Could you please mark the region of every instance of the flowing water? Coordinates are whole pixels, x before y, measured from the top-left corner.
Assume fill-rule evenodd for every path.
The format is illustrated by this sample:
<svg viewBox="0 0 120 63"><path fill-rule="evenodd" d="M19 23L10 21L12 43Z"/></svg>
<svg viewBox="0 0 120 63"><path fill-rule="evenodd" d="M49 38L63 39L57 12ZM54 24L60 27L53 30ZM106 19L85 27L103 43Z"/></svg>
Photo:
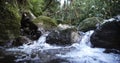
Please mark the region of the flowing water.
<svg viewBox="0 0 120 63"><path fill-rule="evenodd" d="M46 35L47 37L48 33L43 34L39 39L38 41L34 41L34 43L29 45L28 44L24 44L23 46L11 48L6 49L7 53L8 51L10 55L11 54L15 55L16 59L13 60L17 63L120 63L120 56L119 54L109 53L104 53L105 49L101 48L94 48L90 47L92 46L90 42L90 37L93 32L94 31L89 31L85 33L83 33L84 35L81 40L77 43L72 44L71 46L67 46L63 47L64 46L58 46L52 45L45 43L46 39Z"/></svg>

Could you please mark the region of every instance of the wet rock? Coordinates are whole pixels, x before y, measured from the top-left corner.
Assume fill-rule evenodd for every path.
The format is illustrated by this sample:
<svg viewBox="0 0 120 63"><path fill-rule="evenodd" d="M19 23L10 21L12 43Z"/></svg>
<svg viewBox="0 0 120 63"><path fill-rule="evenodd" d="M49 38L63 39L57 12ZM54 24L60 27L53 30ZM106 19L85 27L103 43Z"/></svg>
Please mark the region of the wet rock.
<svg viewBox="0 0 120 63"><path fill-rule="evenodd" d="M14 59L15 61L15 57L11 55L5 55L5 56L0 58L0 62L5 63L15 63Z"/></svg>
<svg viewBox="0 0 120 63"><path fill-rule="evenodd" d="M59 57L59 55L57 54L65 55L66 53L74 50L74 48L64 48L66 49L62 48L58 48L60 49L51 49L47 50L39 51L38 56L42 62L40 63L63 63L61 62L65 63L63 62L68 63L70 62L67 60L67 59Z"/></svg>
<svg viewBox="0 0 120 63"><path fill-rule="evenodd" d="M37 24L36 26L31 20L29 16L28 17L26 12L24 12L22 16L21 23L21 35L26 36L31 39L33 40L37 40L41 35L42 33L39 31L38 30Z"/></svg>
<svg viewBox="0 0 120 63"><path fill-rule="evenodd" d="M0 63L15 63L14 59L15 60L16 59L14 55L9 55L6 51L5 53L5 49L1 49L0 47Z"/></svg>
<svg viewBox="0 0 120 63"><path fill-rule="evenodd" d="M28 38L26 36L23 36L19 37L13 40L11 46L20 46L24 44L31 43L32 41Z"/></svg>
<svg viewBox="0 0 120 63"><path fill-rule="evenodd" d="M94 33L92 35L90 40L94 48L95 47L100 47L110 49L116 49L120 50L120 21L110 21L103 24L103 25L98 28L100 29L96 29Z"/></svg>
<svg viewBox="0 0 120 63"><path fill-rule="evenodd" d="M58 58L56 59L51 60L47 62L44 63L71 63L67 60Z"/></svg>
<svg viewBox="0 0 120 63"><path fill-rule="evenodd" d="M96 29L97 26L101 25L101 24L103 21L103 19L99 17L90 17L92 18L88 18L84 20L81 22L80 23L78 27L78 30L85 32L87 31Z"/></svg>
<svg viewBox="0 0 120 63"><path fill-rule="evenodd" d="M17 46L22 46L24 44L31 44L32 42L28 37L24 36L20 36L20 37L15 38L12 40L10 40L7 42L2 43L0 46L7 48Z"/></svg>
<svg viewBox="0 0 120 63"><path fill-rule="evenodd" d="M32 44L33 41L28 38L25 36L19 36L21 37L14 38L14 39L4 43L0 45L1 47L10 48L8 47L13 47L22 46L24 44L28 44L28 45Z"/></svg>
<svg viewBox="0 0 120 63"><path fill-rule="evenodd" d="M120 51L115 49L107 49L103 52L106 53L111 53L120 54Z"/></svg>
<svg viewBox="0 0 120 63"><path fill-rule="evenodd" d="M46 43L52 44L55 45L61 45L65 46L66 45L70 45L74 43L79 41L80 37L80 35L79 35L77 30L69 28L68 29L62 30L56 30L51 32L46 38Z"/></svg>
<svg viewBox="0 0 120 63"><path fill-rule="evenodd" d="M31 39L34 40L38 40L41 35L42 35L41 31L37 31L36 33L32 35Z"/></svg>

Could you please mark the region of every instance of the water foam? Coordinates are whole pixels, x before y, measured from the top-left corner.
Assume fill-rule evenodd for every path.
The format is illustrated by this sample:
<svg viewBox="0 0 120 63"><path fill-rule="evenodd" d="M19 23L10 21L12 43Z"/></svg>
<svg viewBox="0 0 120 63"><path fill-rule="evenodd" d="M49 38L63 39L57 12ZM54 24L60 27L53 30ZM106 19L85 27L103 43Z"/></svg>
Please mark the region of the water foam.
<svg viewBox="0 0 120 63"><path fill-rule="evenodd" d="M81 43L74 46L77 48L77 49L65 54L65 55L58 54L58 56L65 58L66 58L72 63L115 63L113 62L117 63L120 63L120 58L119 60L120 55L114 54L113 53L109 54L104 53L102 52L106 49L100 48L93 48L89 47L92 46L88 43L90 43L90 37L93 32L94 31L88 31L90 32L86 32L84 37L83 38L80 42Z"/></svg>
<svg viewBox="0 0 120 63"><path fill-rule="evenodd" d="M45 43L46 39L46 36L49 34L44 34L40 37L38 41L34 41L34 43L29 45L25 44L22 46L14 48L6 49L9 51L21 51L26 53L29 54L29 55L24 58L20 58L15 61L17 62L25 60L30 60L37 61L35 60L39 61L38 60L40 61L40 59L38 55L36 53L36 56L33 60L33 57L32 59L30 55L34 52L38 52L44 50L48 50L48 53L50 49L56 49L56 50L61 48L65 49L63 48L68 48L68 49L73 47L76 49L67 52L64 54L60 54L62 53L54 54L57 56L62 58L66 58L70 63L120 63L120 55L111 53L107 54L109 53L104 53L102 52L106 50L102 48L91 48L90 39L91 34L95 31L89 31L87 32L86 32L84 36L83 36L81 41L79 43L75 43L70 46L63 47L59 46L55 46ZM58 51L61 52L61 50Z"/></svg>

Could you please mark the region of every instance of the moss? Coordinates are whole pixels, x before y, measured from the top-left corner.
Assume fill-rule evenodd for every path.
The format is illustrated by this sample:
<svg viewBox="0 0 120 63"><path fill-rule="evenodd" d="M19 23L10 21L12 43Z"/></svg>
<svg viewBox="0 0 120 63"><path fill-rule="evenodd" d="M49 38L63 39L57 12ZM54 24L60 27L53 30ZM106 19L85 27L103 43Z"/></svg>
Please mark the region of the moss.
<svg viewBox="0 0 120 63"><path fill-rule="evenodd" d="M97 24L101 24L104 20L102 18L96 17L90 17L92 18L88 18L84 20L81 22L80 23L78 27L78 30L85 31L86 31L90 30L95 29Z"/></svg>
<svg viewBox="0 0 120 63"><path fill-rule="evenodd" d="M62 31L64 33L76 31L78 30L74 27L72 28L68 28L64 30L59 30Z"/></svg>
<svg viewBox="0 0 120 63"><path fill-rule="evenodd" d="M0 16L1 14L0 19L0 42L4 42L19 36L20 34L19 30L20 32L20 19L19 8L17 7L16 0L10 0L12 1L4 0L6 1L1 1L0 4Z"/></svg>
<svg viewBox="0 0 120 63"><path fill-rule="evenodd" d="M48 30L57 26L57 24L56 20L46 16L40 16L33 20L34 23L38 25L40 23L44 24L42 26L47 30Z"/></svg>

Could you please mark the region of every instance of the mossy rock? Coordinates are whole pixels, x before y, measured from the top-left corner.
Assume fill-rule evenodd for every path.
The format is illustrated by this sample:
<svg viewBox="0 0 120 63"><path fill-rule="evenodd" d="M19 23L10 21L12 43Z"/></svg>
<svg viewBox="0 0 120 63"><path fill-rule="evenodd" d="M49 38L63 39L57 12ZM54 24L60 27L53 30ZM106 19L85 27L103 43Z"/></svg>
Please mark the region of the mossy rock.
<svg viewBox="0 0 120 63"><path fill-rule="evenodd" d="M1 14L0 19L0 43L3 42L5 42L9 40L19 36L20 34L19 30L20 32L20 16L18 7L16 6L17 4L16 5L16 0L12 0L7 2L7 0L4 1L5 0L3 0L1 1L0 2L0 10L1 8L0 12L0 16Z"/></svg>
<svg viewBox="0 0 120 63"><path fill-rule="evenodd" d="M86 19L81 22L80 23L78 27L78 30L86 32L86 31L95 29L97 26L97 25L101 25L102 24L104 20L102 18L98 17L90 17L92 18L88 18Z"/></svg>
<svg viewBox="0 0 120 63"><path fill-rule="evenodd" d="M33 20L33 21L38 27L42 27L46 30L50 30L56 27L57 27L57 21L56 20L46 16L40 16Z"/></svg>

